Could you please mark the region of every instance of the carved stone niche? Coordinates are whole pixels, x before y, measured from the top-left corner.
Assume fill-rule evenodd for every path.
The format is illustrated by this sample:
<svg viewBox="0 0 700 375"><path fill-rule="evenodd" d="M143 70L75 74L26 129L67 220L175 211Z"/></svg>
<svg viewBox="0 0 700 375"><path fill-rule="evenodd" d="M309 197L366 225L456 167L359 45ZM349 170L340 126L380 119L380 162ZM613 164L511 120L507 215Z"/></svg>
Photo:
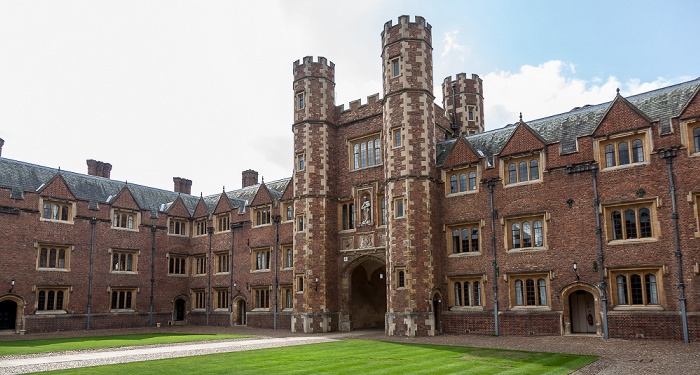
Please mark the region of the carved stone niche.
<svg viewBox="0 0 700 375"><path fill-rule="evenodd" d="M375 247L374 242L374 233L372 232L370 233L364 233L359 235L359 249L364 249L373 248Z"/></svg>
<svg viewBox="0 0 700 375"><path fill-rule="evenodd" d="M359 226L369 226L373 225L374 221L373 217L375 196L373 193L373 188L369 187L369 188L358 189L356 197L358 197L358 202L357 202L359 209L358 211L359 215Z"/></svg>

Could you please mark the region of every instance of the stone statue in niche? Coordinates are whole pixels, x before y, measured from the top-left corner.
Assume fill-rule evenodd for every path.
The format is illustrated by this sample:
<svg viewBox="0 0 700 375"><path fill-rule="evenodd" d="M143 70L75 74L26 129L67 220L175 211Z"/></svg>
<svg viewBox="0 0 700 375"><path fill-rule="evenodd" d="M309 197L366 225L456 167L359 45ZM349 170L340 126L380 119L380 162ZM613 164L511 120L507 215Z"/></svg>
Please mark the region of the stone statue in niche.
<svg viewBox="0 0 700 375"><path fill-rule="evenodd" d="M362 220L361 225L367 225L371 224L371 203L369 199L368 195L364 195L363 201L360 208L361 210L362 216Z"/></svg>

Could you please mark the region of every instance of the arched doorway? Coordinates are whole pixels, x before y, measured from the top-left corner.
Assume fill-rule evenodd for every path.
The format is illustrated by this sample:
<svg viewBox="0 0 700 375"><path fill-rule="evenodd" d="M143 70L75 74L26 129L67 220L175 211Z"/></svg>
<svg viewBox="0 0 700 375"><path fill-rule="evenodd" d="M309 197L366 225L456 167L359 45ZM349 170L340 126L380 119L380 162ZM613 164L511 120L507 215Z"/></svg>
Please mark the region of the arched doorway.
<svg viewBox="0 0 700 375"><path fill-rule="evenodd" d="M16 302L12 300L5 300L0 303L0 330L10 329L14 330L15 328L18 306Z"/></svg>
<svg viewBox="0 0 700 375"><path fill-rule="evenodd" d="M241 325L246 325L246 302L245 300L241 298L237 303L237 311L236 324Z"/></svg>
<svg viewBox="0 0 700 375"><path fill-rule="evenodd" d="M385 266L374 258L372 258L356 266L350 274L350 297L349 295L350 318L352 329L384 328L385 317L387 309L386 284L386 270Z"/></svg>
<svg viewBox="0 0 700 375"><path fill-rule="evenodd" d="M572 333L596 333L594 298L592 294L584 290L578 290L569 294L569 298L571 318L571 329Z"/></svg>
<svg viewBox="0 0 700 375"><path fill-rule="evenodd" d="M442 296L438 290L433 293L433 299L432 303L433 311L433 317L434 321L433 334L437 331L437 332L441 332L441 318L442 300L441 302Z"/></svg>
<svg viewBox="0 0 700 375"><path fill-rule="evenodd" d="M601 292L595 285L585 282L575 282L564 287L561 293L563 304L562 318L564 334L593 334L602 335L602 304L600 300Z"/></svg>
<svg viewBox="0 0 700 375"><path fill-rule="evenodd" d="M180 298L175 301L174 308L174 320L177 321L184 321L185 319L186 307L186 303L185 299L181 298Z"/></svg>

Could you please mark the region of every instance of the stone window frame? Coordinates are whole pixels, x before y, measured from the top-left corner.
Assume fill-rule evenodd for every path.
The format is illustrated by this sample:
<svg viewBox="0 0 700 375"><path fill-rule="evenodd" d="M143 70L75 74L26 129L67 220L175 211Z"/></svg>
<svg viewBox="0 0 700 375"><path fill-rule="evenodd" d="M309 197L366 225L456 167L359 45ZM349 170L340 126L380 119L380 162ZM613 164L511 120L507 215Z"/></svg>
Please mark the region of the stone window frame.
<svg viewBox="0 0 700 375"><path fill-rule="evenodd" d="M700 145L696 144L695 136L694 132L700 132L700 117L694 117L696 118L685 119L680 121L681 137L681 143L687 148L689 157L700 157ZM696 141L700 142L700 140Z"/></svg>
<svg viewBox="0 0 700 375"><path fill-rule="evenodd" d="M280 284L281 298L281 311L293 311L294 295L293 290L293 286L290 284Z"/></svg>
<svg viewBox="0 0 700 375"><path fill-rule="evenodd" d="M258 286L251 286L251 297L253 300L253 311L269 311L270 307L271 287L268 285L262 285Z"/></svg>
<svg viewBox="0 0 700 375"><path fill-rule="evenodd" d="M66 307L69 302L70 293L72 292L72 286L54 285L38 285L33 288L35 299L34 306L35 314L63 314L67 313ZM40 309L39 303L41 299L41 292L44 293L42 309ZM49 294L53 291L53 300L49 300ZM58 294L61 293L61 298L60 305L59 307ZM47 305L51 302L51 306Z"/></svg>
<svg viewBox="0 0 700 375"><path fill-rule="evenodd" d="M191 289L191 299L192 303L191 307L193 311L196 310L202 310L206 309L207 305L207 294L206 289L202 288L197 288L195 289Z"/></svg>
<svg viewBox="0 0 700 375"><path fill-rule="evenodd" d="M401 219L406 218L406 199L402 196L398 196L400 197L394 197L393 201L394 215L394 219ZM401 207L401 209L398 208Z"/></svg>
<svg viewBox="0 0 700 375"><path fill-rule="evenodd" d="M281 246L282 251L282 255L284 258L283 264L281 268L283 270L292 270L293 268L294 257L293 250L293 245L291 244L285 244Z"/></svg>
<svg viewBox="0 0 700 375"><path fill-rule="evenodd" d="M112 208L110 211L110 216L112 219L112 229L132 231L138 232L141 221L141 215L139 211L132 210L120 208Z"/></svg>
<svg viewBox="0 0 700 375"><path fill-rule="evenodd" d="M603 218L603 225L606 243L609 245L616 245L627 244L657 242L660 235L660 224L658 220L657 208L661 206L659 197L650 197L652 198L639 199L631 201L615 202L602 203L599 208ZM637 238L627 238L625 220L625 212L631 209L635 211L636 229ZM651 232L651 237L641 237L641 229L640 210L643 208L648 209L650 214ZM624 239L614 239L613 232L613 226L611 214L615 211L621 212L621 222Z"/></svg>
<svg viewBox="0 0 700 375"><path fill-rule="evenodd" d="M446 242L446 246L448 257L454 257L477 256L482 255L482 249L483 243L482 238L483 228L485 224L483 220L477 220L473 221L468 221L450 224L445 226ZM459 240L460 250L462 250L462 246L464 242L462 237L464 229L468 229L469 237L468 241L469 251L464 251L454 252L454 240L453 235L455 230L459 231ZM478 239L477 249L473 251L472 233L473 228L476 228L478 232Z"/></svg>
<svg viewBox="0 0 700 375"><path fill-rule="evenodd" d="M192 276L195 277L203 276L207 275L207 258L206 254L199 254L192 257Z"/></svg>
<svg viewBox="0 0 700 375"><path fill-rule="evenodd" d="M216 304L214 307L214 311L228 311L230 302L229 289L228 287L214 287L213 290L216 296Z"/></svg>
<svg viewBox="0 0 700 375"><path fill-rule="evenodd" d="M282 222L293 222L294 220L294 206L293 201L288 201L290 202L286 202L282 203Z"/></svg>
<svg viewBox="0 0 700 375"><path fill-rule="evenodd" d="M213 273L216 275L222 275L229 274L231 266L230 261L231 263L231 254L229 250L225 251L219 251L214 253L215 270Z"/></svg>
<svg viewBox="0 0 700 375"><path fill-rule="evenodd" d="M395 127L391 128L391 137L392 141L391 143L392 147L390 148L394 149L403 147L404 143L403 138L403 130L401 126L397 126L399 127Z"/></svg>
<svg viewBox="0 0 700 375"><path fill-rule="evenodd" d="M696 229L694 233L694 238L700 238L700 190L696 190L688 193L687 198L688 203L692 206L693 213L696 221Z"/></svg>
<svg viewBox="0 0 700 375"><path fill-rule="evenodd" d="M466 108L467 120L470 121L477 121L476 119L477 117L475 116L476 110L476 106L472 105L467 105Z"/></svg>
<svg viewBox="0 0 700 375"><path fill-rule="evenodd" d="M609 288L613 310L665 310L666 306L666 298L663 286L663 277L667 272L665 266L659 265L650 265L648 266L618 267L606 267L606 270L609 282ZM643 304L632 304L632 284L631 279L632 275L636 275L640 276L640 284ZM657 304L653 304L649 303L648 287L646 278L647 274L655 276L655 286L656 290ZM626 283L624 285L627 293L626 298L628 303L621 303L619 295L620 287L618 280L619 276L624 276Z"/></svg>
<svg viewBox="0 0 700 375"><path fill-rule="evenodd" d="M400 55L390 57L389 61L390 77L391 79L396 78L401 76L401 60Z"/></svg>
<svg viewBox="0 0 700 375"><path fill-rule="evenodd" d="M176 276L187 277L187 264L188 256L183 254L171 254L167 254L168 262L168 276Z"/></svg>
<svg viewBox="0 0 700 375"><path fill-rule="evenodd" d="M110 265L109 272L116 274L138 274L138 259L140 254L140 250L135 250L115 248L109 248L108 253L110 256ZM117 259L117 263L115 265L115 258ZM132 268L129 270L129 265Z"/></svg>
<svg viewBox="0 0 700 375"><path fill-rule="evenodd" d="M404 266L397 266L395 267L394 268L394 272L396 283L396 288L397 290L401 290L406 288L406 279L407 281L406 274L406 267Z"/></svg>
<svg viewBox="0 0 700 375"><path fill-rule="evenodd" d="M349 171L355 171L368 168L372 168L383 165L382 160L382 145L381 132L376 132L347 140L348 150L348 165ZM364 149L365 159L365 162L363 167L362 158L363 149ZM372 150L370 156L370 145ZM380 149L376 149L378 145Z"/></svg>
<svg viewBox="0 0 700 375"><path fill-rule="evenodd" d="M57 198L52 198L40 196L39 205L40 221L44 221L68 224L74 224L74 219L77 207L76 202L70 200ZM50 211L46 211L46 207L50 209ZM49 205L49 208L44 206ZM57 207L59 211L56 211Z"/></svg>
<svg viewBox="0 0 700 375"><path fill-rule="evenodd" d="M273 268L271 266L272 262L271 257L273 254L271 246L256 248L251 249L251 273L268 272Z"/></svg>
<svg viewBox="0 0 700 375"><path fill-rule="evenodd" d="M259 206L251 210L251 222L253 228L259 227L268 226L272 225L272 214L271 216L272 209L272 205L270 204Z"/></svg>
<svg viewBox="0 0 700 375"><path fill-rule="evenodd" d="M305 221L305 215L301 214L296 216L295 225L296 226L295 228L296 232L304 232L305 228L306 228Z"/></svg>
<svg viewBox="0 0 700 375"><path fill-rule="evenodd" d="M69 272L71 271L70 264L70 260L73 249L74 251L74 246L47 242L37 242L35 245L37 253L35 269L38 271L48 271ZM52 250L55 250L55 267L50 267ZM59 267L60 263L60 254L62 250L64 252L63 267ZM45 266L42 267L42 255L44 249L46 254Z"/></svg>
<svg viewBox="0 0 700 375"><path fill-rule="evenodd" d="M171 217L169 216L167 220L168 234L169 236L184 237L189 237L189 220L177 217Z"/></svg>
<svg viewBox="0 0 700 375"><path fill-rule="evenodd" d="M485 290L484 285L487 279L486 274L469 274L465 275L453 275L447 277L448 285L449 311L483 311L485 302ZM479 282L479 297L477 301L474 291L474 283ZM459 304L457 304L457 283L459 283L459 289L461 294L459 297ZM464 287L465 283L468 283L469 287L468 292ZM466 304L467 299L469 299L469 304Z"/></svg>
<svg viewBox="0 0 700 375"><path fill-rule="evenodd" d="M477 163L449 170L443 170L443 179L445 182L445 196L450 197L471 194L478 193L479 191L481 176L481 171L478 164ZM471 189L471 178L473 172L474 180L474 189ZM462 190L462 181L461 176L464 175L464 190ZM452 182L455 182L455 192L451 191L453 187Z"/></svg>
<svg viewBox="0 0 700 375"><path fill-rule="evenodd" d="M207 219L205 218L201 218L196 220L193 222L193 230L192 237L199 237L204 236L208 234L207 225Z"/></svg>
<svg viewBox="0 0 700 375"><path fill-rule="evenodd" d="M303 273L299 273L295 275L294 288L297 294L304 293L305 289L306 289L305 282L305 277Z"/></svg>
<svg viewBox="0 0 700 375"><path fill-rule="evenodd" d="M623 132L595 139L594 144L594 153L595 159L600 168L601 172L611 171L630 168L650 164L651 152L653 149L653 140L651 136L651 128L645 128L632 131ZM641 140L644 161L634 162L633 147L634 140ZM615 166L607 166L606 157L606 146L612 146L614 150ZM619 147L623 142L627 144L628 163L620 165L620 152Z"/></svg>
<svg viewBox="0 0 700 375"><path fill-rule="evenodd" d="M553 271L533 271L531 272L519 272L507 273L504 277L508 285L509 301L509 310L536 310L551 311L552 298L551 283L550 283L553 278ZM533 282L535 302L534 306L529 304L528 305L527 286L529 279ZM541 303L540 280L544 280L546 303ZM520 281L521 304L519 306L517 297L518 289L518 281Z"/></svg>
<svg viewBox="0 0 700 375"><path fill-rule="evenodd" d="M227 233L231 231L230 225L231 221L231 215L230 211L225 213L222 213L215 216L214 225L215 223L214 233L218 234L221 233Z"/></svg>
<svg viewBox="0 0 700 375"><path fill-rule="evenodd" d="M501 220L501 224L504 232L504 244L507 253L511 253L527 251L537 251L548 250L548 244L547 235L550 216L549 212L539 212L535 213L521 214L504 216ZM535 246L535 224L538 220L542 225L542 246ZM530 242L531 246L524 247L524 223L530 223ZM513 240L513 224L519 224L518 228L520 237L520 247L514 247Z"/></svg>
<svg viewBox="0 0 700 375"><path fill-rule="evenodd" d="M382 194L378 196L377 208L378 211L377 216L379 218L378 222L378 226L381 227L385 227L387 222L387 211L386 198L384 194Z"/></svg>
<svg viewBox="0 0 700 375"><path fill-rule="evenodd" d="M304 92L303 91L299 92L295 95L295 109L300 110L305 109L306 105L305 101Z"/></svg>
<svg viewBox="0 0 700 375"><path fill-rule="evenodd" d="M296 163L295 161L297 171L301 171L305 170L306 166L305 161L305 153L302 152L297 154L295 159Z"/></svg>
<svg viewBox="0 0 700 375"><path fill-rule="evenodd" d="M139 287L115 287L109 286L109 308L110 312L136 312L136 305L137 295L139 291ZM115 304L115 296L116 298L116 307ZM123 301L123 307L121 306ZM123 295L120 293L124 293Z"/></svg>
<svg viewBox="0 0 700 375"><path fill-rule="evenodd" d="M499 158L499 172L505 188L541 183L543 183L543 173L545 170L545 153L540 150L523 156ZM521 181L522 172L521 167L522 163L526 163L526 170L527 178L523 181ZM512 177L510 168L511 164L515 166L515 171L516 181L511 183L511 177ZM536 166L538 174L537 178L532 178L533 161L537 162Z"/></svg>
<svg viewBox="0 0 700 375"><path fill-rule="evenodd" d="M338 203L338 231L345 232L352 232L356 230L356 220L355 204L354 199L350 199L340 200Z"/></svg>

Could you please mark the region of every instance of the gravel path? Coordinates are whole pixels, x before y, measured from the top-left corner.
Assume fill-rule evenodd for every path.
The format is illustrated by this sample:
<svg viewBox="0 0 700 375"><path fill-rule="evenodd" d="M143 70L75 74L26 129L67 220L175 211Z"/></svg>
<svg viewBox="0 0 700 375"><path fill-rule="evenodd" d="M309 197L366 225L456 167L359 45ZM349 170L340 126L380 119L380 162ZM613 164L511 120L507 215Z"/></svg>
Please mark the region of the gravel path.
<svg viewBox="0 0 700 375"><path fill-rule="evenodd" d="M601 356L599 360L575 372L579 375L599 374L603 375L622 374L700 374L700 343L696 342L688 344L674 341L604 339L588 336L555 336L537 337L466 335L445 334L432 337L411 338L386 336L383 331L355 331L348 333L310 334L292 333L287 330L258 329L245 327L217 327L179 326L171 327L118 330L76 331L19 336L15 335L0 335L0 341L102 335L165 332L209 334L228 334L259 335L255 338L248 338L151 345L144 346L19 355L0 357L0 374L14 374L168 358L318 343L349 339L360 339L395 342L436 344L594 355Z"/></svg>

